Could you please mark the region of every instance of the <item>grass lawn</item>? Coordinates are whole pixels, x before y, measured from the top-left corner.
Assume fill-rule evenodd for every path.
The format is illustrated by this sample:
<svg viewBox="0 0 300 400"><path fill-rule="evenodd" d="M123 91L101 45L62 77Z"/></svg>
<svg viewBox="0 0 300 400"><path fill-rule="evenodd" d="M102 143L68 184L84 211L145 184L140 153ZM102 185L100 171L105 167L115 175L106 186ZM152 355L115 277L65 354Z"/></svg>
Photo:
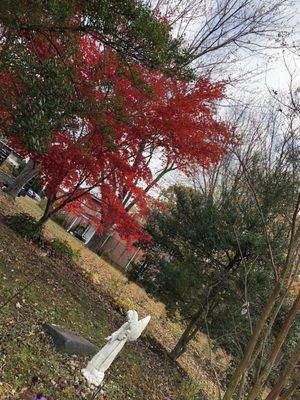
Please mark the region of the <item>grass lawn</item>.
<svg viewBox="0 0 300 400"><path fill-rule="evenodd" d="M91 394L91 390L81 376L80 370L87 362L87 358L64 355L56 352L50 339L44 334L42 327L43 322L53 322L84 336L100 346L104 344L104 338L124 322L124 312L130 308L135 308L142 317L149 314L153 317L147 333L169 350L174 344L183 329L178 322L171 322L167 317L164 305L150 298L141 287L127 281L122 274L85 247L81 243L52 221L48 221L44 235L49 239L57 238L69 241L73 248L80 249L81 257L77 264L55 257L47 255L43 249L25 240L0 221L0 302L2 303L38 273L38 278L18 296L5 307L0 310L0 349L1 353L0 370L0 399L25 399L28 391L42 390L49 399L88 399ZM192 393L201 390L202 396L197 398L213 400L217 398L217 390L210 365L211 362L221 375L227 370L228 358L220 349L211 355L208 350L206 336L200 334L186 354L180 358L180 364L197 383L195 387L188 384L179 373L164 357L153 352L145 340L126 345L119 357L107 373L104 387L99 399L127 400L132 399L172 399L177 400L192 399ZM6 195L0 193L0 211L2 215L12 214L18 211L25 211L37 217L42 213L35 202L28 198L18 199L15 205Z"/></svg>

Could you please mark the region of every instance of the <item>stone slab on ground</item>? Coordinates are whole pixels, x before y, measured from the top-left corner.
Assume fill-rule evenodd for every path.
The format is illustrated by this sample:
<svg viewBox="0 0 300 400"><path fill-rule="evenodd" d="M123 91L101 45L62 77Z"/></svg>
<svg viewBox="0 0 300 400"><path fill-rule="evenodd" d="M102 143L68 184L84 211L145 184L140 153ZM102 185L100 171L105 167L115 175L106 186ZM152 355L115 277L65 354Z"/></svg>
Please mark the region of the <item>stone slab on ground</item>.
<svg viewBox="0 0 300 400"><path fill-rule="evenodd" d="M74 333L68 330L64 329L57 325L51 324L44 324L44 329L53 339L57 349L62 352L70 354L91 356L95 355L98 351L98 347L83 337L75 335Z"/></svg>

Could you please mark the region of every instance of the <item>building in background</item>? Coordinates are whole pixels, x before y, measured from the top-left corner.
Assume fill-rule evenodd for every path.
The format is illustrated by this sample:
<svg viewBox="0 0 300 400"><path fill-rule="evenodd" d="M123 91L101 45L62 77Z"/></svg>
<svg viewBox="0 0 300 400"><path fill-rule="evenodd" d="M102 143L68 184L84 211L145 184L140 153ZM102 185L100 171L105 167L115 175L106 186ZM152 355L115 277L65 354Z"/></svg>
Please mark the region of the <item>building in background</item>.
<svg viewBox="0 0 300 400"><path fill-rule="evenodd" d="M123 270L127 271L133 262L138 262L142 258L143 252L138 248L133 246L129 246L118 234L119 233L113 231L113 232L106 234L107 235L98 236L96 232L89 242L87 246L89 248L97 254L105 259L113 265Z"/></svg>
<svg viewBox="0 0 300 400"><path fill-rule="evenodd" d="M142 253L138 248L128 245L125 240L121 239L117 232L112 231L103 235L98 233L96 225L93 220L94 215L97 214L95 210L100 209L100 199L93 195L91 200L95 203L92 208L87 206L83 202L83 211L78 215L74 215L72 212L63 210L59 212L53 218L71 234L81 241L91 250L118 268L127 271L132 262L137 262L142 257Z"/></svg>
<svg viewBox="0 0 300 400"><path fill-rule="evenodd" d="M5 141L1 140L0 141L0 166L2 166L5 164L9 164L13 167L18 168L23 159L20 155L13 151L13 149L9 147Z"/></svg>
<svg viewBox="0 0 300 400"><path fill-rule="evenodd" d="M137 262L142 256L142 252L133 246L129 246L115 231L104 235L97 234L97 228L93 220L96 210L100 208L100 199L93 195L91 200L95 203L92 208L84 204L83 210L79 215L75 215L71 212L62 210L55 215L54 219L71 234L83 242L86 246L97 254L105 259L113 265L123 270L127 270L132 262ZM8 184L12 181L15 171L24 159L13 151L5 142L0 140L0 183Z"/></svg>

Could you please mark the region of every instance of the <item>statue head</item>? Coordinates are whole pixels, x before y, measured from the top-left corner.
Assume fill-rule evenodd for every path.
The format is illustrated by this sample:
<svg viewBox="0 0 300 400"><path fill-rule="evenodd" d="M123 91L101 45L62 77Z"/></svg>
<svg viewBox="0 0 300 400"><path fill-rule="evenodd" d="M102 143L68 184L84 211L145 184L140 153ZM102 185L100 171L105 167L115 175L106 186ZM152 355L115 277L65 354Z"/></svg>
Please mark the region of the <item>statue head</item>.
<svg viewBox="0 0 300 400"><path fill-rule="evenodd" d="M134 323L138 322L138 313L134 310L130 310L127 312L127 316L128 322Z"/></svg>

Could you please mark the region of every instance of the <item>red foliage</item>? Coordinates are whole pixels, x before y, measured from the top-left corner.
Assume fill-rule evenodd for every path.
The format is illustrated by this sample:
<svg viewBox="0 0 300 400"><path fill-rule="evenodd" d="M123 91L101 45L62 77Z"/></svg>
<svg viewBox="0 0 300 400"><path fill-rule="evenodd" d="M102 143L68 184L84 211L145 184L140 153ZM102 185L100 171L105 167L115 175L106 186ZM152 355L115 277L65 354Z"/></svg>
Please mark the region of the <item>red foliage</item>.
<svg viewBox="0 0 300 400"><path fill-rule="evenodd" d="M81 202L85 199L92 209L95 205L89 195L94 192L100 200L101 206L94 210L93 220L100 230L113 226L121 236L131 242L147 237L137 220L146 215L151 199L147 191L158 181L150 166L154 156L164 172L176 169L188 174L194 165L201 165L207 167L212 163L216 163L225 152L228 145L233 139L224 124L217 120L214 102L222 98L224 87L222 83L212 83L208 77L202 77L192 84L172 79L159 72L151 72L138 66L131 66L121 62L112 50L91 39L86 38L80 42L80 51L76 59L69 60L74 72L76 89L79 96L88 107L78 114L78 124L80 128L75 131L54 132L47 153L31 153L21 147L19 138L12 136L11 142L18 152L30 157L40 166L40 175L45 186L45 194L55 196L55 201L52 207L54 211L65 207L79 213L88 205ZM58 55L43 47L43 39L38 39L35 48L41 58ZM0 85L3 90L11 90L6 77L1 76ZM127 209L131 209L134 203L134 213L129 213Z"/></svg>

